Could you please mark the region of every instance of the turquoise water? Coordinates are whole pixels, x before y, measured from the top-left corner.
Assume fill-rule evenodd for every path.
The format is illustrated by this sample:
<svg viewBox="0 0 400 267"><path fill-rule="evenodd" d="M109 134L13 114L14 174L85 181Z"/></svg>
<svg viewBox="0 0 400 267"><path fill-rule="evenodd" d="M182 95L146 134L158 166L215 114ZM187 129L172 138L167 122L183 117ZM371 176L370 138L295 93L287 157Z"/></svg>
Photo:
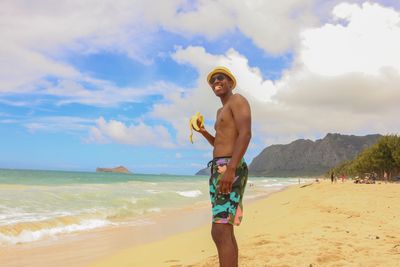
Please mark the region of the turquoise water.
<svg viewBox="0 0 400 267"><path fill-rule="evenodd" d="M125 224L140 225L152 223L151 216L172 209L177 209L208 202L209 197L208 188L208 176L149 175L145 174L126 174L83 172L20 170L12 170L0 169L0 245L12 245L20 243L31 242L63 234L90 230L95 228ZM254 198L282 188L291 184L298 183L298 179L250 177L246 191L245 199Z"/></svg>
<svg viewBox="0 0 400 267"><path fill-rule="evenodd" d="M74 184L107 184L134 181L155 181L153 182L171 180L192 180L197 178L201 179L205 176L196 176L170 175L132 174L105 173L89 172L50 171L44 170L18 170L0 169L0 184L14 184L37 185L51 185Z"/></svg>

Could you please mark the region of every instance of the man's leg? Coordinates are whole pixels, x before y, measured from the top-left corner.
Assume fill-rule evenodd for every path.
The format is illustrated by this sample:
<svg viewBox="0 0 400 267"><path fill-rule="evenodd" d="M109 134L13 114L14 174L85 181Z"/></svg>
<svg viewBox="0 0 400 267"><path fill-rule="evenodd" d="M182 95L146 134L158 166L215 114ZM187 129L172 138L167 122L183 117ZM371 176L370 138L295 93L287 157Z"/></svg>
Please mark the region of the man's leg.
<svg viewBox="0 0 400 267"><path fill-rule="evenodd" d="M234 233L234 227L232 227L232 240L235 250L235 261L236 265L234 266L238 266L238 247Z"/></svg>
<svg viewBox="0 0 400 267"><path fill-rule="evenodd" d="M220 267L233 267L238 266L237 244L233 234L233 225L227 224L213 223L211 233L214 241L217 247L220 265Z"/></svg>

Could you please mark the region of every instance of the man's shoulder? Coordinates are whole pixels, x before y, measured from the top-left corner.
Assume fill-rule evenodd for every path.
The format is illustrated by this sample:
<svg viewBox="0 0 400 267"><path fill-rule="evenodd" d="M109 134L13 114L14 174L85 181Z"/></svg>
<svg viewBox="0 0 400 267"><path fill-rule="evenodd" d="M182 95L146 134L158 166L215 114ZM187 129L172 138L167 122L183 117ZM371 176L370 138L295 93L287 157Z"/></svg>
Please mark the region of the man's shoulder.
<svg viewBox="0 0 400 267"><path fill-rule="evenodd" d="M231 99L233 103L237 104L241 103L245 103L247 104L248 102L246 98L240 94L239 93L235 93L237 94L232 95Z"/></svg>

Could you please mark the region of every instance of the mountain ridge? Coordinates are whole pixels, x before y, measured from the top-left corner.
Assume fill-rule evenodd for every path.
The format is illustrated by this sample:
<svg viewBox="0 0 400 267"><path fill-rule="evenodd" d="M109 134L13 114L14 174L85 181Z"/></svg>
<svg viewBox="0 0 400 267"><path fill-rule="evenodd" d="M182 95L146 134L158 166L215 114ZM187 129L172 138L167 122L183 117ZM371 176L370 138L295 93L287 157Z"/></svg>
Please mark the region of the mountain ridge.
<svg viewBox="0 0 400 267"><path fill-rule="evenodd" d="M287 177L302 176L315 176L322 175L330 169L344 161L351 160L355 158L361 151L375 144L382 135L376 134L372 134L364 136L346 135L335 133L328 133L324 138L314 141L307 139L299 139L285 145L272 145L266 148L258 155L253 159L249 166L249 173L253 176L283 176Z"/></svg>

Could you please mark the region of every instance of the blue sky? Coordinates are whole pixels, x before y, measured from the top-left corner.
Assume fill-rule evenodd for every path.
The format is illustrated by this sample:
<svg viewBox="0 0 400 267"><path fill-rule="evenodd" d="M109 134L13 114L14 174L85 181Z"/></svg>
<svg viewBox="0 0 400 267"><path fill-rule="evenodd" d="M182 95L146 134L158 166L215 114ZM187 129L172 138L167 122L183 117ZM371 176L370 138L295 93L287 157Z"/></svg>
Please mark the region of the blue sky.
<svg viewBox="0 0 400 267"><path fill-rule="evenodd" d="M193 146L189 141L188 118L198 110L205 115L207 128L212 132L215 115L220 103L208 87L204 77L214 66L222 65L229 67L238 79L238 87L235 91L245 96L251 104L253 119L253 138L245 158L249 162L268 145L287 143L299 138L321 139L329 132L362 135L373 133L399 133L399 127L395 122L399 114L400 78L400 5L398 1L308 1L282 1L278 4L256 1L191 1L179 0L163 1L156 7L144 1L59 1L55 4L38 0L33 7L29 1L2 1L0 57L0 168L48 169L86 171L94 171L96 167L111 167L123 165L135 173L159 173L192 174L206 165L212 155L210 146L196 134Z"/></svg>

